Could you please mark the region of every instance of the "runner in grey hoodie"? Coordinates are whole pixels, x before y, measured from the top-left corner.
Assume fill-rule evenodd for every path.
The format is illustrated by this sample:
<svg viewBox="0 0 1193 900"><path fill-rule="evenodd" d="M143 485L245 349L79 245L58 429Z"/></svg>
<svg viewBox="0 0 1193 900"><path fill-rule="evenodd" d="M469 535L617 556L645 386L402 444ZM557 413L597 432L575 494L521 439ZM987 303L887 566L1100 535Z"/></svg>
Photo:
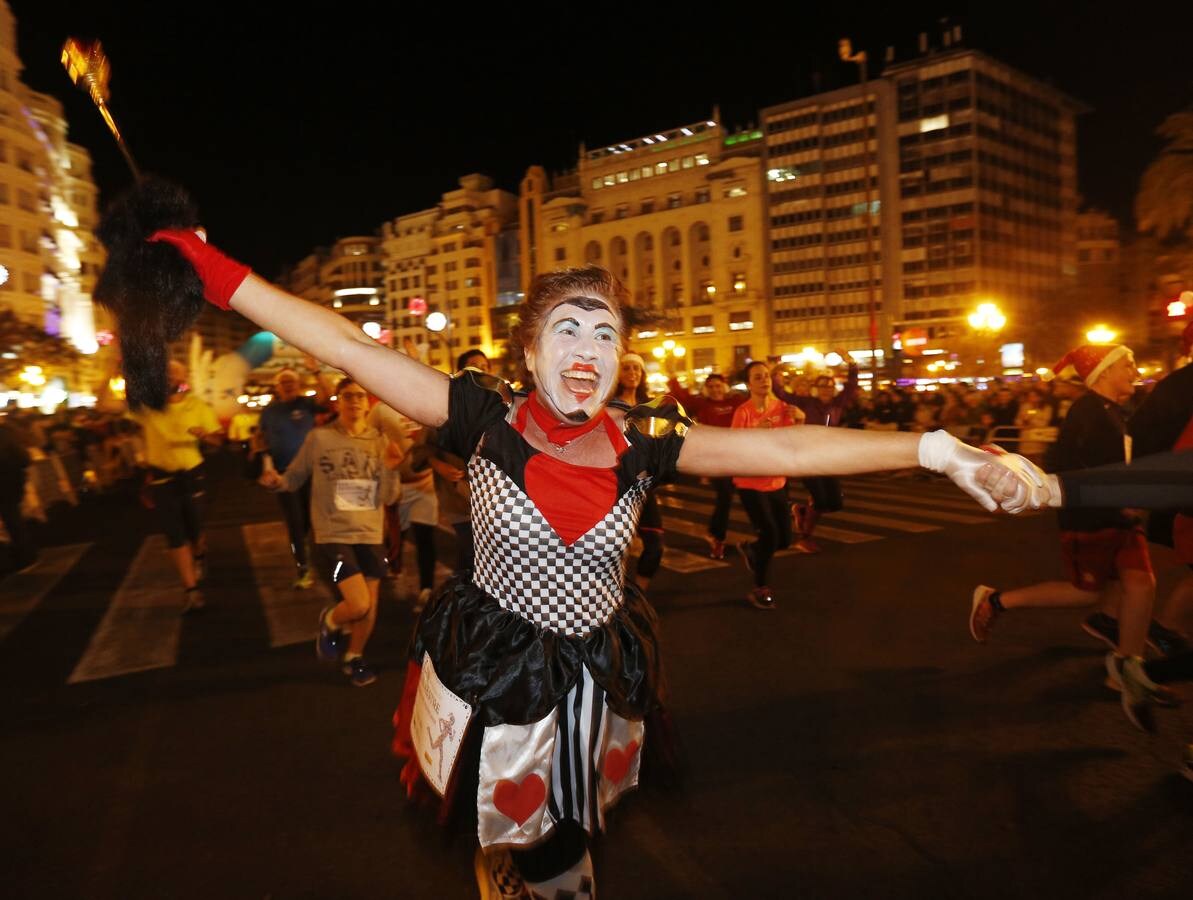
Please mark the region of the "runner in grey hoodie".
<svg viewBox="0 0 1193 900"><path fill-rule="evenodd" d="M318 563L341 594L340 603L321 612L315 650L320 660L339 663L354 685L363 686L376 681L376 675L363 659L364 648L375 624L380 580L387 570L383 546L383 511L385 504L396 501L401 485L393 469L399 463L384 436L365 422L369 410L368 393L355 382L344 378L336 388L339 417L332 423L312 430L283 475L271 471L262 476L264 486L293 492L311 480L311 519ZM345 650L345 626L351 631Z"/></svg>

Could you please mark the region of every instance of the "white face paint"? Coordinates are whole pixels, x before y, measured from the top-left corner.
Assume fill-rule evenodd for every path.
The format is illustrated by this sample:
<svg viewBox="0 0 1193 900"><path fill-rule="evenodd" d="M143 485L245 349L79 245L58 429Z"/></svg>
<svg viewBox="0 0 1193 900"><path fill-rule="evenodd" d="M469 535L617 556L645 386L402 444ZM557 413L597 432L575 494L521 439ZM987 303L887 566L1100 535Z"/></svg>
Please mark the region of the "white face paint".
<svg viewBox="0 0 1193 900"><path fill-rule="evenodd" d="M550 411L561 421L583 423L598 413L616 386L620 353L620 316L608 308L585 309L565 299L549 313L534 347L526 351L527 368L533 376L539 396Z"/></svg>

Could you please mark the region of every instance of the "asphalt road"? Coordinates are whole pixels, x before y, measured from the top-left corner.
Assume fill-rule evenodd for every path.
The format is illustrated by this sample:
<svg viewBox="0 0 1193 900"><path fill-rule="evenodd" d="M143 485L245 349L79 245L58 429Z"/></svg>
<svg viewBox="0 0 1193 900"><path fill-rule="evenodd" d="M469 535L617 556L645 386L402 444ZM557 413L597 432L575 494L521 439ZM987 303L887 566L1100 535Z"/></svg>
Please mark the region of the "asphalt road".
<svg viewBox="0 0 1193 900"><path fill-rule="evenodd" d="M1039 611L1004 617L988 646L974 645L965 627L971 589L979 581L1008 586L1061 575L1052 516L1000 521L965 508L950 486L904 479L850 482L846 509L879 522L837 519L828 526L868 538L827 540L820 556L786 556L776 562L778 610L760 613L743 603L748 579L738 562L700 568L703 500L698 484L675 489L664 509L673 554L649 591L661 615L674 718L683 740L689 777L678 791L645 788L618 807L593 852L603 898L736 897L1188 897L1193 894L1193 785L1175 773L1182 743L1193 739L1193 703L1162 714L1159 736L1134 732L1101 678L1101 650L1078 629L1082 611ZM412 621L409 577L386 585L371 655L382 674L375 686L355 690L315 661L309 640L287 630L319 600L270 590L272 499L228 472L214 486L207 613L178 622L172 593L155 573L148 517L122 497L91 498L78 510L60 510L43 534L49 560L31 574L0 580L0 771L4 771L4 896L37 898L347 898L475 896L469 840L446 836L404 798L388 748ZM452 540L441 534L440 551L450 565Z"/></svg>

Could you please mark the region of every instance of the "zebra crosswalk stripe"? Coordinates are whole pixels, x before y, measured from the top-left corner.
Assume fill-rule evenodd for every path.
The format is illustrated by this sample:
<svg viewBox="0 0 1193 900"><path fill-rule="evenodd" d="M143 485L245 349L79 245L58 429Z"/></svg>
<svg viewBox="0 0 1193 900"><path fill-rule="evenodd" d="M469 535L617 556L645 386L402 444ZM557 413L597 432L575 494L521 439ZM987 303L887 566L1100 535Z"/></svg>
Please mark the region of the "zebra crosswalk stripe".
<svg viewBox="0 0 1193 900"><path fill-rule="evenodd" d="M243 525L241 531L265 616L271 647L282 647L314 640L318 615L321 609L335 602L330 589L323 581L316 580L308 590L296 590L290 586L296 574L296 566L290 550L288 533L284 524L276 521Z"/></svg>
<svg viewBox="0 0 1193 900"><path fill-rule="evenodd" d="M176 665L178 653L183 595L162 535L152 535L143 542L83 655L68 679L68 683L77 683Z"/></svg>
<svg viewBox="0 0 1193 900"><path fill-rule="evenodd" d="M11 574L0 583L0 641L4 640L8 635L55 587L93 545L89 542L45 548L41 551L36 566L27 572Z"/></svg>

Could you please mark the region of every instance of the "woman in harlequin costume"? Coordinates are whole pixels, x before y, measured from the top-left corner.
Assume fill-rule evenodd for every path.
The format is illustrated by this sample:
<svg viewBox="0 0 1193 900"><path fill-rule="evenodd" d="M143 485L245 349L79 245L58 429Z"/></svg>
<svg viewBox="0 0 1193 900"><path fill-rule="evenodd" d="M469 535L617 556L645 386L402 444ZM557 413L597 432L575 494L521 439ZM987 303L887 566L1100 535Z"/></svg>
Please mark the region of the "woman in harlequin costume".
<svg viewBox="0 0 1193 900"><path fill-rule="evenodd" d="M588 838L602 828L606 809L637 783L644 756L666 758L655 616L636 584L625 576L625 557L648 489L678 473L715 477L738 475L840 475L921 465L946 474L990 510L998 507L975 479L983 464L1014 465L1014 457L991 457L939 431L922 435L837 429L723 429L692 425L669 397L625 411L605 406L616 385L624 341L626 292L614 276L596 265L540 275L528 290L517 336L537 390L517 396L500 380L469 371L450 377L371 340L350 321L269 284L207 244L201 233L168 229L149 238L170 243L196 268L210 302L239 312L305 352L347 373L382 400L418 422L439 428L441 444L468 461L476 549L475 569L447 582L420 617L412 643L410 671L397 716L396 748L410 757L403 777L411 787L424 782L444 798L443 809L476 804L479 880L483 896L593 896ZM1024 488L1002 502L1008 512L1025 508L1030 475L1016 469Z"/></svg>

